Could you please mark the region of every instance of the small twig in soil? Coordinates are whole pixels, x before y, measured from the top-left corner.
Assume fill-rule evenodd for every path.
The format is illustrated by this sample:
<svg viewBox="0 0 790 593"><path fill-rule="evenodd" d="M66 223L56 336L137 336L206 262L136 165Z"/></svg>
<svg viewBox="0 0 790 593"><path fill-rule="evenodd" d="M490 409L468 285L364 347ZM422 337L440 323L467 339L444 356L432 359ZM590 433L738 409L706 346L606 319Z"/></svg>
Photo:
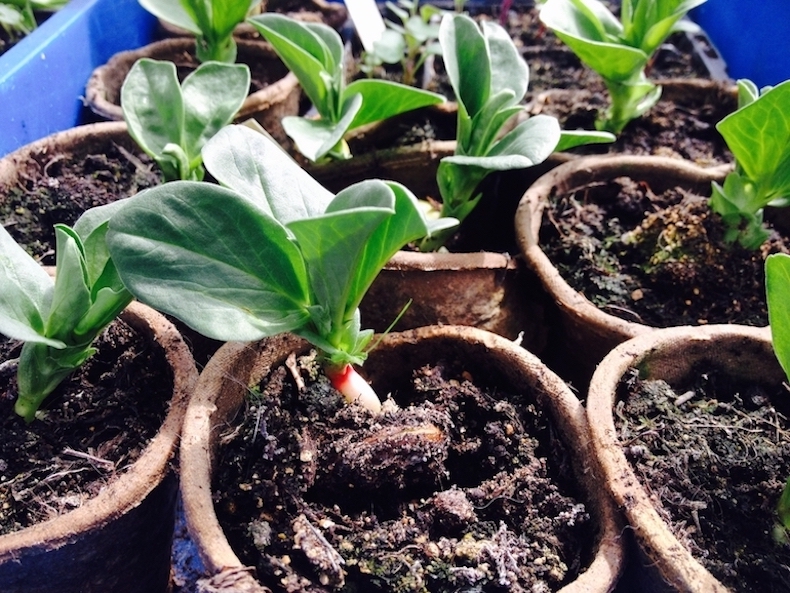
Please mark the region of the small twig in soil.
<svg viewBox="0 0 790 593"><path fill-rule="evenodd" d="M63 455L66 455L86 460L92 463L103 467L104 469L111 470L115 470L115 463L109 460L88 453L75 450L68 447L63 450Z"/></svg>
<svg viewBox="0 0 790 593"><path fill-rule="evenodd" d="M305 383L300 373L296 359L296 355L292 352L286 359L285 364L292 376L299 392L302 393L305 391Z"/></svg>

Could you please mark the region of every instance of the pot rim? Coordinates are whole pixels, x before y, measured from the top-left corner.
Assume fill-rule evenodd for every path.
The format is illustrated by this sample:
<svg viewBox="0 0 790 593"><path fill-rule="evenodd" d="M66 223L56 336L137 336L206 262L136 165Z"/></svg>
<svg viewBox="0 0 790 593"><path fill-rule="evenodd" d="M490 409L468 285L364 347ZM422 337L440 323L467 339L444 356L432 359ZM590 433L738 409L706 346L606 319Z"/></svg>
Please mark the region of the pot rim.
<svg viewBox="0 0 790 593"><path fill-rule="evenodd" d="M715 324L704 326L681 326L659 329L629 339L613 349L600 363L594 373L589 386L586 408L592 439L592 447L603 472L605 487L617 506L625 512L631 529L650 560L665 579L679 590L720 592L729 591L687 551L674 535L656 510L647 491L642 484L625 456L615 428L613 412L616 401L617 384L629 369L640 366L652 358L661 361L662 367L670 381L682 375L700 356L713 355L731 343L753 343L763 352L772 351L770 329L733 324ZM685 356L685 344L693 344L694 355Z"/></svg>
<svg viewBox="0 0 790 593"><path fill-rule="evenodd" d="M181 487L187 525L206 568L217 579L226 573L249 580L258 592L261 587L236 555L225 538L215 513L210 488L213 458L219 431L214 428L237 410L247 385L259 381L271 367L284 360L289 352L310 347L305 340L289 334L282 334L251 344L231 342L223 346L209 362L201 375L189 404L182 437L181 454ZM567 385L535 356L501 336L467 326L430 326L387 335L383 342L393 346L414 344L419 339L440 340L449 338L460 341L469 340L477 348L502 350L510 363L518 365L518 374L538 387L540 403L547 405L561 433L569 440L579 443L576 452L589 449L589 431L582 405ZM585 464L579 471L580 487L586 492L599 526L594 559L584 572L562 589L561 593L576 593L612 590L619 576L625 558L617 514L609 499L597 499L594 494L599 490L594 484L597 467ZM223 385L236 392L237 405L227 402L233 395L218 396Z"/></svg>

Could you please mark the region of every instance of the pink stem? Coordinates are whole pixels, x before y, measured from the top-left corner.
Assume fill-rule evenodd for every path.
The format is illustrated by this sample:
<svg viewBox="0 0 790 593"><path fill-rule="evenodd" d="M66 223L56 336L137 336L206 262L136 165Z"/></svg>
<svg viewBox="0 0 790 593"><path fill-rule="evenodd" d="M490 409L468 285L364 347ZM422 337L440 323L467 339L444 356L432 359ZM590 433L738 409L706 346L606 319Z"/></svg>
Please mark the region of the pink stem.
<svg viewBox="0 0 790 593"><path fill-rule="evenodd" d="M381 413L381 402L374 390L357 372L350 363L339 367L326 366L325 372L332 384L344 397L348 403L358 403L375 414Z"/></svg>

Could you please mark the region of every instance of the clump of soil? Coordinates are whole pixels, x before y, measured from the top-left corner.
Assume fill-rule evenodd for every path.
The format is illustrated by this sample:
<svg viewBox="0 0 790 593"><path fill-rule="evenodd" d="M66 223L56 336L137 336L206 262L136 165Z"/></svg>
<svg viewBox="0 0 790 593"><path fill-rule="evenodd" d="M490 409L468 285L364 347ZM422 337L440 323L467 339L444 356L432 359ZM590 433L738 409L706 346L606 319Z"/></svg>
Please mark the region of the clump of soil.
<svg viewBox="0 0 790 593"><path fill-rule="evenodd" d="M44 265L55 265L55 240L54 225L60 223L72 226L86 210L131 196L144 189L161 183L161 175L155 163L140 150L131 149L131 140L127 147L110 142L106 146L90 148L85 154L44 152L27 162L15 185L3 188L3 198L0 202L0 222L17 242Z"/></svg>
<svg viewBox="0 0 790 593"><path fill-rule="evenodd" d="M10 533L67 512L82 505L137 459L164 419L173 384L172 374L160 348L151 344L120 320L116 320L96 341L97 353L67 379L46 399L35 420L28 425L12 410L17 396L15 365L4 363L0 376L0 411L2 439L0 446L0 534ZM5 361L18 356L21 346L17 341L0 340L0 361Z"/></svg>
<svg viewBox="0 0 790 593"><path fill-rule="evenodd" d="M692 373L693 382L673 388L661 380L643 381L636 378L636 371L621 384L615 418L620 442L626 443L625 452L642 484L656 501L658 509L680 541L718 580L736 592L752 591L758 583L761 591L790 592L790 544L774 537L777 503L790 471L790 405L786 386L769 387L743 381L703 366Z"/></svg>
<svg viewBox="0 0 790 593"><path fill-rule="evenodd" d="M590 560L595 531L583 501L575 497L567 450L557 438L547 418L525 395L490 393L477 388L463 369L448 361L419 369L414 373L412 391L395 394L398 404L388 402L389 411L379 418L343 403L338 394L320 376L302 392L297 389L292 372L315 376L311 359L301 358L298 372L278 369L256 389L239 424L222 435L214 486L216 509L228 539L242 561L256 568L259 580L276 591L316 591L351 590L405 592L474 590L479 591L550 591L574 579Z"/></svg>
<svg viewBox="0 0 790 593"><path fill-rule="evenodd" d="M719 216L709 209L708 199L677 187L656 195L647 184L624 178L553 199L545 212L540 245L569 284L603 310L624 319L656 327L690 324L719 323L767 324L767 309L764 291L764 259L771 253L790 252L790 245L776 230L757 252L724 242L725 228Z"/></svg>

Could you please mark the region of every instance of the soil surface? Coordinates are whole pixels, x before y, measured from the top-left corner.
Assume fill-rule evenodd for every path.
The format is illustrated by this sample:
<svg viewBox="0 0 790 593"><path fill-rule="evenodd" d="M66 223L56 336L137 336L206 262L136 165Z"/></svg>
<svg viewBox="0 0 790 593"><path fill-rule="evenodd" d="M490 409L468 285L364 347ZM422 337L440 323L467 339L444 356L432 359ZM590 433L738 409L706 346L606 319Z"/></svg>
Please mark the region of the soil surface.
<svg viewBox="0 0 790 593"><path fill-rule="evenodd" d="M256 568L259 579L275 591L330 591L447 592L460 590L534 592L553 591L574 578L590 560L595 530L584 504L574 496L568 454L546 418L527 396L480 391L457 363L446 361L415 371L411 391L395 393L384 416L374 417L354 406L347 406L316 370L312 357L302 357L279 369L253 391L240 423L222 434L213 494L217 512L232 547L245 563ZM295 376L309 384L304 392L296 388Z"/></svg>
<svg viewBox="0 0 790 593"><path fill-rule="evenodd" d="M112 143L105 146L86 149L85 153L52 153L39 154L24 166L15 186L2 188L3 197L0 201L0 222L17 242L44 265L55 265L55 241L54 224L61 223L72 226L86 210L131 196L144 189L161 183L161 175L156 164L143 152Z"/></svg>
<svg viewBox="0 0 790 593"><path fill-rule="evenodd" d="M702 367L693 373L694 383L672 387L663 381L640 381L635 374L622 382L615 417L620 442L627 444L625 451L641 483L658 503L659 511L682 543L713 575L733 591L744 592L758 590L773 593L790 591L790 540L775 537L776 505L790 472L790 402L786 385L770 388L737 380L709 368Z"/></svg>
<svg viewBox="0 0 790 593"><path fill-rule="evenodd" d="M28 425L12 411L17 394L15 365L4 363L0 372L0 414L3 438L0 444L0 534L6 534L54 517L79 507L134 462L162 424L172 392L172 374L160 348L151 344L120 320L116 320L96 341L98 352L66 380L47 398L34 421ZM20 355L21 343L0 337L0 361L7 361Z"/></svg>
<svg viewBox="0 0 790 593"><path fill-rule="evenodd" d="M790 252L790 243L775 230L757 252L724 243L724 226L719 216L709 209L706 198L677 187L656 195L647 184L620 177L614 181L553 199L544 214L540 245L569 284L606 312L625 319L657 327L691 324L719 323L768 324L764 288L764 261L769 253Z"/></svg>

